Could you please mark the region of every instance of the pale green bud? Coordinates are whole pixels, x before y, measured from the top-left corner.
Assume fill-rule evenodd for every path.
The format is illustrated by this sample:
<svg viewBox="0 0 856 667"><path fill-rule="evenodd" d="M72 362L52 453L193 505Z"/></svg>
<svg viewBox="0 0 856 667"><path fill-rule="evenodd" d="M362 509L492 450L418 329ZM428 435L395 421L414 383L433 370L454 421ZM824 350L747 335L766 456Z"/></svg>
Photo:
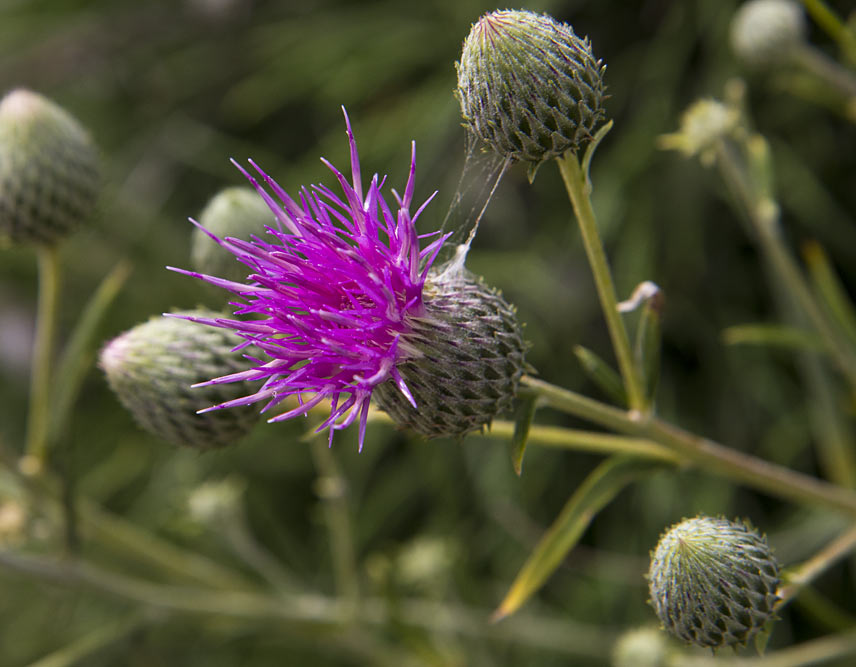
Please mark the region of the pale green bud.
<svg viewBox="0 0 856 667"><path fill-rule="evenodd" d="M457 65L459 98L464 121L469 130L502 157L535 163L561 156L568 150L576 151L588 143L596 126L604 120L604 65L594 58L589 41L578 37L569 25L560 23L549 16L526 11L505 11L487 13L472 28L464 43L460 61Z"/></svg>
<svg viewBox="0 0 856 667"><path fill-rule="evenodd" d="M206 229L222 239L232 237L247 240L253 235L262 236L265 232L265 226L274 224L275 216L265 202L255 190L249 187L232 187L223 190L212 198L207 204L200 215L198 222ZM191 246L191 262L195 271L238 282L244 281L251 269L236 259L234 254L227 250L198 228L194 228Z"/></svg>
<svg viewBox="0 0 856 667"><path fill-rule="evenodd" d="M98 152L90 136L78 121L57 105L39 94L23 89L17 89L8 93L0 102L0 241L15 244L53 244L77 228L92 214L100 187Z"/></svg>
<svg viewBox="0 0 856 667"><path fill-rule="evenodd" d="M748 65L756 67L762 67L785 63L803 43L807 27L803 11L799 3L789 0L750 0L739 7L733 18L731 26L731 44L736 55Z"/></svg>
<svg viewBox="0 0 856 667"><path fill-rule="evenodd" d="M205 450L232 444L248 433L260 418L257 406L242 406L196 414L200 410L253 393L253 388L245 383L218 384L193 388L194 384L247 369L248 365L239 352L232 351L243 339L227 330L199 324L183 319L158 316L125 332L108 343L100 353L100 367L104 370L109 384L121 402L144 429L161 438L175 444ZM219 314L197 310L174 313L180 315L215 318Z"/></svg>
<svg viewBox="0 0 856 667"><path fill-rule="evenodd" d="M774 608L778 599L779 567L765 538L747 524L717 518L700 516L677 523L662 536L652 557L648 574L650 602L666 630L681 639L697 645L713 648L746 644L774 615Z"/></svg>

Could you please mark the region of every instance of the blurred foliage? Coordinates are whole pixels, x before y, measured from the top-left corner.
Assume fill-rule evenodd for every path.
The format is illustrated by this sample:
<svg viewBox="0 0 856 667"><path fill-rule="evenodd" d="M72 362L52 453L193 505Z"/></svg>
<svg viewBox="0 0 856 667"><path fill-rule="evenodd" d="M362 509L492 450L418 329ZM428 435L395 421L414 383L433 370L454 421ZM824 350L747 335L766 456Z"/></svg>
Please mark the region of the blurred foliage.
<svg viewBox="0 0 856 667"><path fill-rule="evenodd" d="M178 307L223 306L222 296L163 267L188 265L192 217L223 187L243 184L227 158L253 158L287 190L330 179L318 156L346 166L347 148L340 106L347 107L359 143L364 173L389 174L393 187L405 182L411 140L417 141L417 200L441 191L420 221L424 232L438 227L455 192L467 150L456 103L454 62L471 23L495 6L474 0L426 0L421 2L322 0L0 0L0 91L23 85L51 97L90 127L105 157L107 182L97 218L64 246L61 325L67 332L93 289L119 259L129 258L135 269L98 338L106 340L154 314ZM607 665L611 642L622 629L654 621L643 578L648 554L667 525L696 512L753 517L786 563L805 558L841 525L835 517L809 514L698 472L659 474L626 490L594 519L581 544L509 629L486 622L536 541L599 457L529 446L522 477L513 474L508 443L482 438L425 442L376 423L358 455L355 432L337 433L331 455L345 485L360 592L388 604L389 620L338 629L273 617L263 620L226 614L146 613L78 663L88 665L441 665ZM760 262L713 171L656 148L656 136L675 130L681 111L698 96L720 95L728 79L745 73L754 123L771 142L788 241L795 250L810 239L819 242L851 292L856 288L856 129L833 111L796 98L777 79L742 72L729 50L727 36L734 0L572 0L529 2L591 37L595 53L607 63L608 111L616 123L593 162L594 199L621 299L646 278L659 284L666 298L658 405L662 416L740 449L815 474L805 392L791 352L725 344L720 333L731 325L778 320ZM203 455L177 450L138 430L93 368L63 443L62 465L78 494L154 533L254 579L259 577L235 551L229 523L191 515L188 500L200 485L228 478L240 481L243 522L294 585L333 596L338 584L325 511L331 501L301 421L260 427L234 448ZM491 203L467 264L517 305L533 347L529 359L546 380L599 397L573 354L576 343L612 359L594 288L558 171L546 164L531 187L521 165L509 170ZM136 613L132 604L82 588L0 570L0 665L26 665ZM0 251L0 438L5 444L22 442L36 282L32 250ZM771 648L822 635L831 628L829 617L797 605L775 627ZM826 602L854 613L852 568L842 565L817 583ZM92 561L126 573L146 574L104 548L94 548L84 525L79 549ZM28 536L49 553L63 548L47 508ZM449 616L406 606L411 597L448 604ZM535 421L571 424L572 420L544 410ZM816 30L811 40L832 52L832 44ZM10 483L0 474L0 498Z"/></svg>

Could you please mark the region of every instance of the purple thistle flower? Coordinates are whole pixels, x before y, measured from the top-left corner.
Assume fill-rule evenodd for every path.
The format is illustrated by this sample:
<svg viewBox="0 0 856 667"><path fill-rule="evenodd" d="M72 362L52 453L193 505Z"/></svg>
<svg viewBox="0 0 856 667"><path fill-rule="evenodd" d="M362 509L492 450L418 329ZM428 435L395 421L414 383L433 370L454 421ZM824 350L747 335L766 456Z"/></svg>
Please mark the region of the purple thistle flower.
<svg viewBox="0 0 856 667"><path fill-rule="evenodd" d="M330 436L359 420L359 449L364 443L367 413L374 388L390 380L414 410L418 406L399 369L408 359L421 354L405 341L418 322L427 315L423 287L446 235L416 233L415 222L434 194L411 216L410 209L414 193L415 147L413 143L410 171L403 197L393 191L398 210L394 212L380 192L385 182L375 175L364 195L356 145L347 113L344 113L351 154L352 182L323 158L340 183L342 198L322 184L300 191L299 204L251 160L250 163L277 198L272 197L254 177L235 163L272 210L276 225L266 227L266 238L253 237L248 241L229 237L221 239L190 220L250 269L246 284L191 271L167 267L237 294L235 315L250 319L210 318L184 315L184 319L234 331L245 340L237 349L255 348L254 354L244 353L255 367L195 385L202 386L243 381L264 381L257 392L207 408L203 412L267 401L261 412L269 411L291 396L296 396L299 404L268 420L273 423L304 414L320 403L328 400L332 411L317 430L329 429ZM436 237L421 250L420 238Z"/></svg>

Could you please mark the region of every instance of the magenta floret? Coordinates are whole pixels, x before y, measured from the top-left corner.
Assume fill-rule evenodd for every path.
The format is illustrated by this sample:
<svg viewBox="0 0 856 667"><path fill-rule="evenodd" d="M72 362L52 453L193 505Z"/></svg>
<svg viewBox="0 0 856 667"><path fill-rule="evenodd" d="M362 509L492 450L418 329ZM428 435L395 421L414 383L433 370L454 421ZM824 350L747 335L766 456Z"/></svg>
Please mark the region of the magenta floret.
<svg viewBox="0 0 856 667"><path fill-rule="evenodd" d="M237 294L234 314L249 319L184 317L204 324L233 330L244 339L245 356L255 364L252 369L210 380L202 385L244 381L264 381L257 392L207 409L213 410L267 401L261 412L269 411L291 396L298 397L298 405L269 419L272 423L305 414L313 407L328 399L332 412L318 429L340 430L359 420L359 444L362 448L371 393L375 386L392 379L415 408L415 403L396 367L407 358L406 346L399 346L400 337L410 331L409 318L425 315L422 295L426 276L448 234L417 235L414 223L433 195L411 216L415 171L415 142L412 148L411 166L403 197L393 191L398 210L395 214L382 196L383 182L375 174L364 197L356 144L348 117L344 114L351 153L352 183L326 160L322 160L336 176L344 195L344 200L322 184L301 190L298 204L271 178L250 160L273 196L248 172L236 164L268 204L275 218L264 239L221 238L201 229L250 269L246 284L181 269L171 268ZM420 238L434 236L434 240L420 250Z"/></svg>

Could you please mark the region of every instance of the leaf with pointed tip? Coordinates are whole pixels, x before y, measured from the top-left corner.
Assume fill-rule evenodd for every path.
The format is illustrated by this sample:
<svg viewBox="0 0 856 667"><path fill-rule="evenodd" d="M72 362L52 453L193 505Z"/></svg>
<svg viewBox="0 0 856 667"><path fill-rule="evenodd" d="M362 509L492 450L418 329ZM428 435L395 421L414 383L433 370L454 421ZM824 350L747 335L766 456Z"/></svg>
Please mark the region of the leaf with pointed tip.
<svg viewBox="0 0 856 667"><path fill-rule="evenodd" d="M627 405L627 398L623 383L617 371L613 368L596 353L580 345L574 345L574 352L587 376L603 391L606 396L620 405Z"/></svg>
<svg viewBox="0 0 856 667"><path fill-rule="evenodd" d="M593 518L604 507L626 486L639 478L663 468L665 464L635 457L613 456L600 464L571 496L559 516L539 542L520 571L507 594L493 616L493 620L499 620L515 612L537 591L557 568L570 550L578 541Z"/></svg>
<svg viewBox="0 0 856 667"><path fill-rule="evenodd" d="M856 307L851 299L832 266L827 255L821 246L815 242L808 242L803 249L803 253L812 281L816 293L820 301L833 320L844 334L849 338L852 343L856 344Z"/></svg>
<svg viewBox="0 0 856 667"><path fill-rule="evenodd" d="M722 333L722 338L725 343L730 345L743 344L752 344L773 347L781 347L814 352L823 352L827 349L820 338L811 332L796 327L781 325L753 324L729 326Z"/></svg>
<svg viewBox="0 0 856 667"><path fill-rule="evenodd" d="M529 436L530 429L537 409L537 396L533 394L523 398L515 414L514 430L511 441L512 457L512 461L515 473L519 476L522 474L522 462Z"/></svg>

